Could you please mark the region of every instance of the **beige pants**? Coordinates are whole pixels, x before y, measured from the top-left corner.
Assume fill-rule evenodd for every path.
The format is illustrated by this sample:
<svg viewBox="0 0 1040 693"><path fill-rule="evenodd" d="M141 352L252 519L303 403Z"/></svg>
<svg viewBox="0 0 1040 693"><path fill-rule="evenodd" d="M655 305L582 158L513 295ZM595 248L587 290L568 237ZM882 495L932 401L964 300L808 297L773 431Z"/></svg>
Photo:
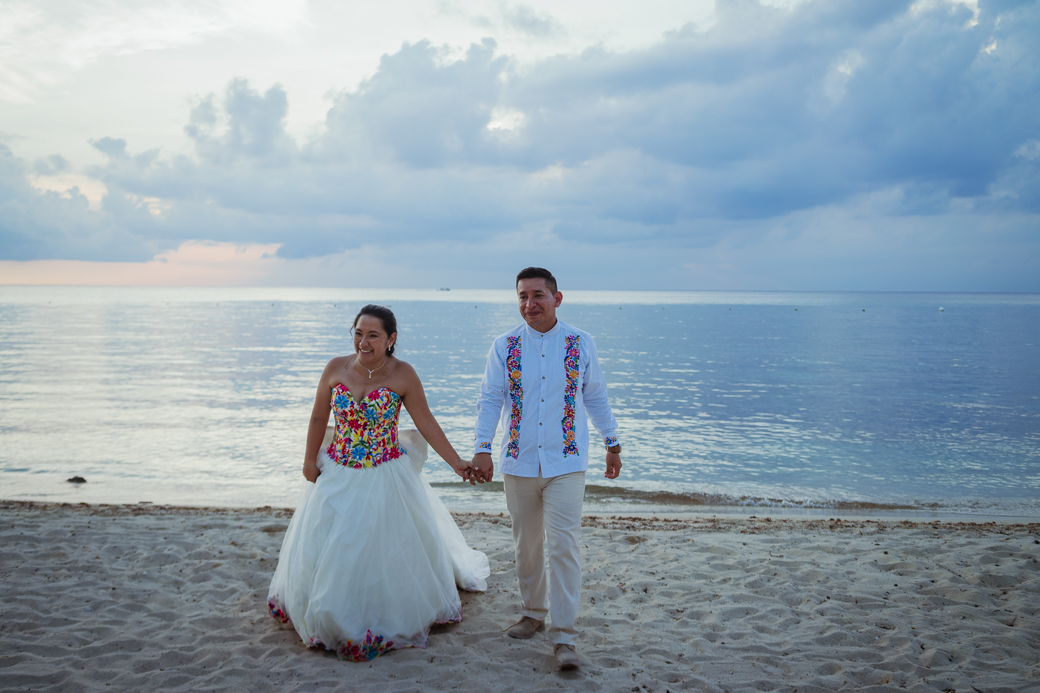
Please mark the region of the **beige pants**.
<svg viewBox="0 0 1040 693"><path fill-rule="evenodd" d="M552 643L573 644L579 635L575 625L579 607L581 585L580 526L585 480L585 472L575 472L550 478L504 475L504 487L513 530L517 573L522 600L522 614L543 621L551 614L548 636ZM552 605L548 604L544 546L547 539L549 554L549 592Z"/></svg>

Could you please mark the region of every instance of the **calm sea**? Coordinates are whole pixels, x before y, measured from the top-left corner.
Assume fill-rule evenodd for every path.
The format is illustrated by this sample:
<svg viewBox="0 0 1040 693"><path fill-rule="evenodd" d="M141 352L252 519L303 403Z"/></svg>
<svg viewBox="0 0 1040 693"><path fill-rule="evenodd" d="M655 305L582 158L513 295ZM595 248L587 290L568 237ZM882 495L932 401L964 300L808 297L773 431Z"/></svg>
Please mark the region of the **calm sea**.
<svg viewBox="0 0 1040 693"><path fill-rule="evenodd" d="M574 292L566 292L560 318L595 334L624 448L624 471L617 481L604 480L598 465L589 474L587 509L605 511L763 507L845 512L960 513L1040 518L1040 295L686 292ZM0 498L56 501L235 506L294 506L303 482L300 475L305 429L319 374L329 357L350 352L349 322L364 302L388 303L400 319L399 355L414 365L423 379L433 411L457 449L470 452L477 394L490 341L520 322L510 291L372 291L340 289L0 287ZM432 456L424 473L454 509L504 510L500 484L475 489L455 483L448 467ZM85 485L66 482L74 474L88 479Z"/></svg>

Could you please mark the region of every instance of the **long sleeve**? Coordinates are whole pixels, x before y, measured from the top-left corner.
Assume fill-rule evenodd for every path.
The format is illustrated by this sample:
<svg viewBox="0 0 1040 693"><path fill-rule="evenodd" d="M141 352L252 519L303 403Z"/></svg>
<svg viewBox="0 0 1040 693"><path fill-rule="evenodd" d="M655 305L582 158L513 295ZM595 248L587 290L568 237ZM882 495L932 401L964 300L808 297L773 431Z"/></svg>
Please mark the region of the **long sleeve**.
<svg viewBox="0 0 1040 693"><path fill-rule="evenodd" d="M477 405L477 418L474 437L474 453L491 453L493 440L506 396L505 361L498 349L499 343L497 339L489 351L485 372Z"/></svg>
<svg viewBox="0 0 1040 693"><path fill-rule="evenodd" d="M594 342L590 339L587 344L588 363L585 369L584 379L582 389L584 405L589 418L607 446L617 445L617 422L612 413L608 400L606 379L600 367Z"/></svg>

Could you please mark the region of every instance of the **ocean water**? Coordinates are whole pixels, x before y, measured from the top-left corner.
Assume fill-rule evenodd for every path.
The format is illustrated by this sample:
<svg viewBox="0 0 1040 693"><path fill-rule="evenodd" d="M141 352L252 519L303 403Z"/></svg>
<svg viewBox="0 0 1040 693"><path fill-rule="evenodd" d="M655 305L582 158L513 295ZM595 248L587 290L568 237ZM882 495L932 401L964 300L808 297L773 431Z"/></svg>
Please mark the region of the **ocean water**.
<svg viewBox="0 0 1040 693"><path fill-rule="evenodd" d="M595 335L624 449L622 475L616 482L602 478L602 461L588 475L587 510L622 511L760 508L1040 517L1040 295L693 292L574 292L567 292L558 317ZM351 351L350 324L359 306L372 301L391 305L400 323L398 355L415 366L423 380L432 409L457 450L471 452L475 403L491 339L520 322L511 291L431 291L332 289L0 287L0 498L50 501L294 507L303 482L300 471L306 426L318 377L329 357ZM473 488L456 482L448 467L433 454L424 471L451 508L504 511L500 483ZM65 481L75 474L88 480L79 486Z"/></svg>

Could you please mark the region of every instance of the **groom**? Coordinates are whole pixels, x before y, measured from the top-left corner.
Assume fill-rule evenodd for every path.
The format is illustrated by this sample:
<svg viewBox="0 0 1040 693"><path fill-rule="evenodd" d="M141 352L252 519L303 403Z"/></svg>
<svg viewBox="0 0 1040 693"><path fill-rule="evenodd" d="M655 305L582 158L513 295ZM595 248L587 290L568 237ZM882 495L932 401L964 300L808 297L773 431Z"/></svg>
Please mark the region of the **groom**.
<svg viewBox="0 0 1040 693"><path fill-rule="evenodd" d="M589 334L556 320L556 310L564 299L552 274L544 268L528 267L517 275L516 288L523 324L496 339L489 353L478 404L473 466L481 477L489 480L493 472L492 441L500 418L505 431L501 452L507 507L512 519L517 573L522 600L522 618L505 632L511 637L525 639L544 629L545 617L551 613L550 637L558 669L575 669L579 662L574 646L581 585L579 538L586 469L595 449L590 449L587 416L597 429L605 447L606 478L616 479L622 466L616 433L617 423L608 404L606 382L599 365L594 341ZM549 589L552 603L547 603L544 543L547 538L549 550Z"/></svg>

